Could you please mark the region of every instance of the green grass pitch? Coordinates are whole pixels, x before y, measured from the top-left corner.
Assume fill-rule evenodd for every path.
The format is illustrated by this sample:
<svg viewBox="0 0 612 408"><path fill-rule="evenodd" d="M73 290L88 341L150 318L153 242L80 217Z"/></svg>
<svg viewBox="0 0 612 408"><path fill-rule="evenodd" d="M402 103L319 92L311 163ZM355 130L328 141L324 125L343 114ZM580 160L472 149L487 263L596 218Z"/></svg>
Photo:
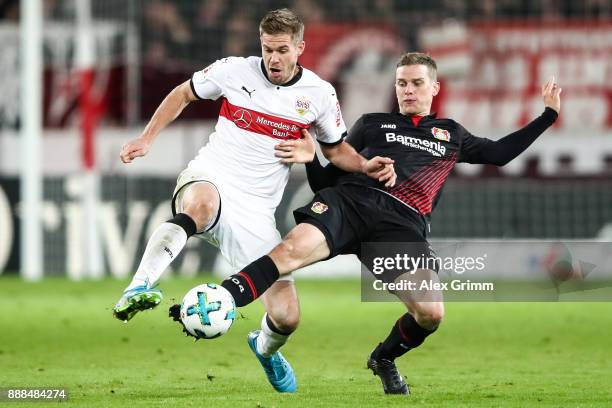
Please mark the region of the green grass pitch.
<svg viewBox="0 0 612 408"><path fill-rule="evenodd" d="M181 334L176 323L166 317L171 298L180 298L190 288L207 280L170 279L162 284L166 299L158 309L137 315L128 325L111 318L111 307L126 283L113 280L75 283L60 279L50 279L32 285L10 277L0 277L0 387L67 387L70 393L68 405L94 407L146 406L151 407L257 407L424 406L609 407L612 403L612 303L448 303L445 321L437 333L429 338L424 345L398 360L400 371L407 377L413 393L409 398L383 395L379 380L365 369L366 356L377 343L384 338L403 308L399 303L360 303L359 281L298 280L303 317L301 326L283 350L298 375L298 392L293 395L277 395L268 384L258 363L246 344L246 333L259 326L262 310L259 302L241 310L244 317L236 322L228 334L215 340L194 342ZM43 406L39 403L20 403L13 406Z"/></svg>

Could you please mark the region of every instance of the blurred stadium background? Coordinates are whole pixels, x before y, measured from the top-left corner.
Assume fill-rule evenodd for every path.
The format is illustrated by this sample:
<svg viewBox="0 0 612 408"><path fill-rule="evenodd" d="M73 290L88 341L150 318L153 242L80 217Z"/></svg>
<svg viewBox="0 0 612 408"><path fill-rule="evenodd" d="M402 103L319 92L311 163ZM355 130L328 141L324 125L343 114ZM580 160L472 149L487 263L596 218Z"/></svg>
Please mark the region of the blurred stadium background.
<svg viewBox="0 0 612 408"><path fill-rule="evenodd" d="M289 1L259 0L145 1L94 0L0 1L0 238L0 274L20 273L33 280L48 275L65 275L74 279L110 275L126 279L135 269L147 237L155 226L170 216L169 200L178 174L210 134L220 105L212 101L191 104L177 121L159 137L148 157L126 167L117 158L122 143L138 135L162 99L173 87L218 58L230 55L259 55L257 22L268 9L288 6L299 12L306 24L306 50L300 62L336 86L348 126L363 112L390 111L396 106L392 87L395 60L404 49L430 52L438 61L442 92L434 102L437 113L456 119L476 135L499 138L541 113L540 85L553 73L563 88L561 119L523 155L502 169L479 166L457 166L433 218L433 238L578 239L612 239L612 44L612 3L606 0L463 1L451 0L301 0ZM33 39L20 36L20 15L38 5L42 20L41 96L32 102L20 77L24 65L24 49ZM220 255L212 248L194 239L172 267L187 276L220 268ZM296 166L276 219L283 234L293 225L291 210L310 197L302 167ZM40 143L23 148L27 101L41 107ZM99 181L99 198L90 212L86 198L92 176ZM20 227L25 218L35 226L39 214L41 237ZM42 263L31 262L38 254L36 242L40 242ZM33 215L25 209L39 208Z"/></svg>
<svg viewBox="0 0 612 408"><path fill-rule="evenodd" d="M111 306L138 264L147 237L158 223L170 217L169 201L177 176L210 134L220 105L214 102L194 102L157 140L149 156L126 167L117 156L123 142L138 136L162 98L176 85L221 56L259 54L257 24L267 9L292 6L305 20L307 49L300 62L337 86L347 126L363 113L394 109L393 80L395 60L403 50L429 51L438 61L442 91L435 101L435 111L458 120L476 135L498 138L541 113L540 85L554 73L563 88L560 120L520 157L503 168L458 165L433 216L433 238L526 240L612 241L612 17L610 0L296 0L283 2L271 0L0 0L0 316L0 387L68 387L71 403L86 407L138 406L301 406L316 407L399 406L400 399L385 398L378 379L364 369L365 357L404 310L400 303L360 303L358 279L359 268L352 259L338 259L297 275L303 321L283 352L296 370L300 385L298 396L274 394L243 340L257 326L263 309L258 301L241 311L241 316L229 334L218 341L193 343L180 335L175 324L165 317L167 305L197 284L224 268L220 254L208 245L193 239L172 267L178 277L163 284L167 304L124 325L111 318ZM447 303L446 321L425 345L397 362L415 392L409 404L425 406L542 406L610 407L612 303ZM295 167L276 218L283 234L293 225L291 210L311 197L301 165ZM553 287L550 300L572 300ZM339 277L324 282L307 276ZM610 260L593 262L609 268ZM531 260L512 260L509 267Z"/></svg>

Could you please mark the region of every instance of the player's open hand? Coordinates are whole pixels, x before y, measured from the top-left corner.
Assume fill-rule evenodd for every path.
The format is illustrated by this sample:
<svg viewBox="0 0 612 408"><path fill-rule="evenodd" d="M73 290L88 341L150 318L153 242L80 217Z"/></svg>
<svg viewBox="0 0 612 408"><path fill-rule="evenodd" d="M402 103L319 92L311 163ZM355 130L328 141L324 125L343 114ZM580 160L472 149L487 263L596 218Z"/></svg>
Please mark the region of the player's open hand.
<svg viewBox="0 0 612 408"><path fill-rule="evenodd" d="M385 183L385 187L389 188L394 186L397 178L393 165L394 161L392 159L385 157L376 156L365 163L364 168L364 173L370 177L375 179L382 183Z"/></svg>
<svg viewBox="0 0 612 408"><path fill-rule="evenodd" d="M303 137L300 139L283 141L275 146L275 156L282 159L281 162L286 164L293 163L307 163L313 161L316 149L315 143L311 135L306 129L302 129L302 133Z"/></svg>
<svg viewBox="0 0 612 408"><path fill-rule="evenodd" d="M555 81L554 75L547 83L542 86L542 95L544 103L546 107L550 107L558 113L560 112L560 95L562 90Z"/></svg>
<svg viewBox="0 0 612 408"><path fill-rule="evenodd" d="M151 143L142 138L137 138L130 141L123 145L120 155L120 157L123 163L131 163L134 158L143 156L147 154L149 150Z"/></svg>

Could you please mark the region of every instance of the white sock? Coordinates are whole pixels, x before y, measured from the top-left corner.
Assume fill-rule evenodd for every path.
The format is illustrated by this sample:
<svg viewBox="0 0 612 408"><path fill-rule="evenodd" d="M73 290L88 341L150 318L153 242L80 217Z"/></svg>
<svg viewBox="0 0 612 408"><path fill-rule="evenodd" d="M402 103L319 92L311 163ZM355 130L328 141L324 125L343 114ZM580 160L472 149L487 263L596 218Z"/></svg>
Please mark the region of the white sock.
<svg viewBox="0 0 612 408"><path fill-rule="evenodd" d="M187 242L187 234L183 228L173 223L165 222L156 228L149 240L136 273L131 282L126 289L127 290L137 286L145 285L150 288L156 285L164 271L169 265L173 259L177 257Z"/></svg>
<svg viewBox="0 0 612 408"><path fill-rule="evenodd" d="M265 357L269 357L281 348L287 341L290 335L285 335L274 332L269 326L266 319L268 313L265 313L262 319L261 324L261 331L257 339L257 351Z"/></svg>

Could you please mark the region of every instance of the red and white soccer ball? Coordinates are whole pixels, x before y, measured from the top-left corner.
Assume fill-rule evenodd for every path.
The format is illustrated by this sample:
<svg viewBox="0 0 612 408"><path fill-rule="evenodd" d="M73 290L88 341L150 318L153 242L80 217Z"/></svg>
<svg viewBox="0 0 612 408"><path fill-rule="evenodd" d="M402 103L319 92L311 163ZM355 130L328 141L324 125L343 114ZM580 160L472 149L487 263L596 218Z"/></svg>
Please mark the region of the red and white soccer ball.
<svg viewBox="0 0 612 408"><path fill-rule="evenodd" d="M185 296L181 304L180 313L181 320L187 331L192 335L198 339L210 339L218 337L226 333L230 328L236 317L236 309L234 300L230 293L222 286L214 284L202 284L191 289Z"/></svg>

